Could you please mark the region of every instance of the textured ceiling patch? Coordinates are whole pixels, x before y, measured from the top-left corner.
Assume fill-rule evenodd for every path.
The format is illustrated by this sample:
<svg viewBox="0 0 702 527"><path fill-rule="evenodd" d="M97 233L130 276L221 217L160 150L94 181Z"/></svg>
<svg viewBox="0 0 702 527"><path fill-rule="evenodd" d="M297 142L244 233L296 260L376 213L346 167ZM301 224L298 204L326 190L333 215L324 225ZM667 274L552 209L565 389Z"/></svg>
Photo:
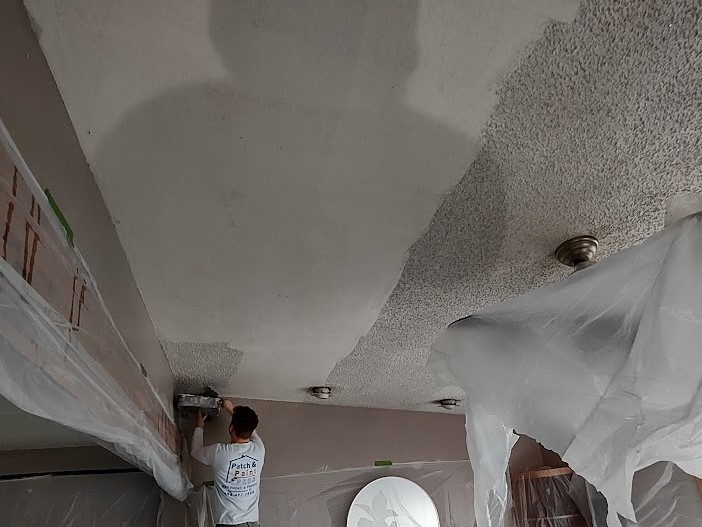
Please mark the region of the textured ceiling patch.
<svg viewBox="0 0 702 527"><path fill-rule="evenodd" d="M442 203L426 231L412 247L401 278L368 335L361 339L353 352L335 367L327 382L337 387L336 404L426 408L438 391L425 367L432 342L449 323L485 307L565 276L571 271L557 264L551 253L560 242L577 234L592 234L600 239L602 257L640 241L662 227L666 199L673 195L702 191L702 7L699 0L645 1L584 1L573 24L552 23L505 80L498 93L499 101L484 134L483 149L467 173Z"/></svg>
<svg viewBox="0 0 702 527"><path fill-rule="evenodd" d="M210 386L218 392L226 389L232 376L238 371L243 357L243 352L229 347L227 343L207 343L162 341L162 345L174 375L177 393L201 393L205 387Z"/></svg>

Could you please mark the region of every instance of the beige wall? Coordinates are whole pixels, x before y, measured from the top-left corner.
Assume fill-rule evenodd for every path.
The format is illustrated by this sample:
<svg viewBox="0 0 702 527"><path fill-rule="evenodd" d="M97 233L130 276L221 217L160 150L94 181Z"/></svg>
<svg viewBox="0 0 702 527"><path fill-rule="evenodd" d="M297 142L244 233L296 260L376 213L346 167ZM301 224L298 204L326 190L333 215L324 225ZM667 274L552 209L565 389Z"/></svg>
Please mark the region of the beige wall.
<svg viewBox="0 0 702 527"><path fill-rule="evenodd" d="M445 414L356 408L310 404L246 400L237 400L236 404L245 404L255 409L260 419L259 432L266 445L267 451L263 477L372 466L376 460L390 459L395 463L418 461L459 460L467 458L464 427L465 417L459 414ZM517 470L541 466L542 460L539 445L525 437L518 444L513 454L512 469ZM228 417L224 413L214 422L205 426L205 443L228 442ZM193 482L212 479L211 471L193 460ZM193 431L188 426L186 434L189 440Z"/></svg>
<svg viewBox="0 0 702 527"><path fill-rule="evenodd" d="M76 244L86 259L112 315L135 356L147 369L150 380L159 393L170 399L173 389L173 377L135 283L130 268L107 209L83 153L53 77L38 43L21 0L4 0L0 6L0 115L30 168L43 187L51 190L74 231Z"/></svg>
<svg viewBox="0 0 702 527"><path fill-rule="evenodd" d="M541 450L542 456L544 462L544 466L555 468L563 467L568 466L561 458L558 454L541 446Z"/></svg>

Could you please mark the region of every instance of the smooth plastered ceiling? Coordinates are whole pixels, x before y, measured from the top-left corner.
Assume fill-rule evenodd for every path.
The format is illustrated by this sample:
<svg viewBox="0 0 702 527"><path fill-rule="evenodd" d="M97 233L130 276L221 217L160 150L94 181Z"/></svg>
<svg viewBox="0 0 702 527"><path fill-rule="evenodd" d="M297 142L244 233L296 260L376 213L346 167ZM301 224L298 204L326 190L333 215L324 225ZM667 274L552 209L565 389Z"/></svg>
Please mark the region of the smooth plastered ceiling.
<svg viewBox="0 0 702 527"><path fill-rule="evenodd" d="M661 227L666 197L702 190L702 49L701 4L696 0L582 2L561 0L385 1L326 0L301 2L237 0L136 2L25 0L42 45L88 159L112 215L146 305L180 387L194 390L208 381L228 395L304 401L306 386L328 383L337 388L334 400L340 404L430 409L432 400L455 392L434 385L425 368L431 342L447 324L478 309L567 275L551 256L555 245L574 234L597 235L605 255L640 240Z"/></svg>

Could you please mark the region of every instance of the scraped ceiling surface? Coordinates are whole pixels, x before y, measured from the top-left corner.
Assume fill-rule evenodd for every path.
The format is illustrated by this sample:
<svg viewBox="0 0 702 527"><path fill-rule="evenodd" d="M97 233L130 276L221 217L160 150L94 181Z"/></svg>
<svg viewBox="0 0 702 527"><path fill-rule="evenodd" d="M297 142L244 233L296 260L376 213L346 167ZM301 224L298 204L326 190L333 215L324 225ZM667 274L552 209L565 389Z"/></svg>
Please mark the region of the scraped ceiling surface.
<svg viewBox="0 0 702 527"><path fill-rule="evenodd" d="M666 196L699 190L702 163L701 8L697 0L583 2L575 21L576 1L304 1L125 2L25 0L43 48L117 228L148 309L181 387L193 387L211 376L225 394L301 401L305 387L327 381L340 389L335 400L344 404L429 409L431 400L451 392L437 389L423 370L433 338L448 323L486 305L564 276L550 252L564 238L586 232L599 236L607 253L639 240L660 227ZM511 67L494 106L496 87Z"/></svg>

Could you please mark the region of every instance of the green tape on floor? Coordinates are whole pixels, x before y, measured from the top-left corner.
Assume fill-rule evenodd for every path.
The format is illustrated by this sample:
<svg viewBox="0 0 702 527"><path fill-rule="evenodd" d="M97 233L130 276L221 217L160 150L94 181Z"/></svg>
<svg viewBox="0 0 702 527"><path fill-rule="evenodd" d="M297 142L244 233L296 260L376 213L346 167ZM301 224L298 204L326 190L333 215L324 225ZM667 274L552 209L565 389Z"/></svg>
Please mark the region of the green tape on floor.
<svg viewBox="0 0 702 527"><path fill-rule="evenodd" d="M390 466L393 464L391 460L377 460L379 461L375 461L375 466Z"/></svg>

